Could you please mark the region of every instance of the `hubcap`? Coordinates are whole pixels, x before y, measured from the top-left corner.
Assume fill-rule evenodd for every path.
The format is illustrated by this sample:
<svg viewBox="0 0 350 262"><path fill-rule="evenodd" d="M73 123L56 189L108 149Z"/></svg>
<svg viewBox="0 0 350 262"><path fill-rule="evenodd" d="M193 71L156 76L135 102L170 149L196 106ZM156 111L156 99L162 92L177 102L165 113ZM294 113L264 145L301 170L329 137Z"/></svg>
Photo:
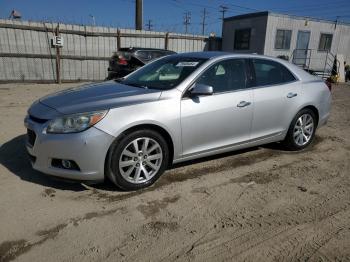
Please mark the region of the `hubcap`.
<svg viewBox="0 0 350 262"><path fill-rule="evenodd" d="M293 137L295 142L298 146L302 146L308 143L312 137L314 129L314 122L312 116L309 114L302 114L298 119L295 124L293 133Z"/></svg>
<svg viewBox="0 0 350 262"><path fill-rule="evenodd" d="M146 182L153 178L157 173L161 166L163 157L162 150L158 142L151 138L145 137L141 137L143 138L138 138L129 143L123 150L119 160L119 170L124 179L131 183L137 184Z"/></svg>

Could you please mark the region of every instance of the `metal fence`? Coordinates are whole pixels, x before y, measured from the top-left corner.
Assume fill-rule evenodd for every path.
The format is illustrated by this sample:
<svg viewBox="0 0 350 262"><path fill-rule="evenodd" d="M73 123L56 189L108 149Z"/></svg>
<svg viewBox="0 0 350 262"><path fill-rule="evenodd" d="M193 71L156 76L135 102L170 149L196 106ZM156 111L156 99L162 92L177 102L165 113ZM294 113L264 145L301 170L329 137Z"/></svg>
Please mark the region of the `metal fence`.
<svg viewBox="0 0 350 262"><path fill-rule="evenodd" d="M199 35L189 35L164 32L139 31L127 29L85 26L51 23L44 23L9 20L0 20L0 83L9 82L63 82L86 81L96 81L103 80L107 76L108 60L115 51L122 47L137 47L162 48L179 52L187 52L220 49L220 39ZM52 47L51 41L56 36L61 36L64 40L63 48Z"/></svg>

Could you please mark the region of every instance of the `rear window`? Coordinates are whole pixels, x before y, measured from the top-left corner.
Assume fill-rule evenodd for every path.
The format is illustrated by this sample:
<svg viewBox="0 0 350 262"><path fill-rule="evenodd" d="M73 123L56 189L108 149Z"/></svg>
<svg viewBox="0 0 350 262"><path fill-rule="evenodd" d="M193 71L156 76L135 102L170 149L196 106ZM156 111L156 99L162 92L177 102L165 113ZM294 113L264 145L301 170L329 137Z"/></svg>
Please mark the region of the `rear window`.
<svg viewBox="0 0 350 262"><path fill-rule="evenodd" d="M154 55L152 51L138 51L137 50L136 55L141 61L149 61L153 59Z"/></svg>
<svg viewBox="0 0 350 262"><path fill-rule="evenodd" d="M123 52L127 51L131 51L133 49L129 48L119 48L119 51L125 51Z"/></svg>

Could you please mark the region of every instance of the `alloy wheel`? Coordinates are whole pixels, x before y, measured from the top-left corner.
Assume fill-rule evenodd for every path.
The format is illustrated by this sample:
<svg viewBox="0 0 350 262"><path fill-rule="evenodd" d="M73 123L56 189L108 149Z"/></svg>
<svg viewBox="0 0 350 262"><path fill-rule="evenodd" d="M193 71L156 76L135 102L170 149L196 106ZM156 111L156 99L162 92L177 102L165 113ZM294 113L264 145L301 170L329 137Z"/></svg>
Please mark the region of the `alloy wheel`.
<svg viewBox="0 0 350 262"><path fill-rule="evenodd" d="M157 141L151 138L147 137L142 137L134 140L127 145L123 150L120 156L119 163L119 170L124 179L133 184L138 184L146 182L152 179L156 175L160 168L162 164L163 156L162 148Z"/></svg>
<svg viewBox="0 0 350 262"><path fill-rule="evenodd" d="M299 146L303 146L309 142L313 135L314 129L314 122L313 118L310 114L306 113L306 114L301 115L297 120L294 127L293 134L293 138L295 143Z"/></svg>

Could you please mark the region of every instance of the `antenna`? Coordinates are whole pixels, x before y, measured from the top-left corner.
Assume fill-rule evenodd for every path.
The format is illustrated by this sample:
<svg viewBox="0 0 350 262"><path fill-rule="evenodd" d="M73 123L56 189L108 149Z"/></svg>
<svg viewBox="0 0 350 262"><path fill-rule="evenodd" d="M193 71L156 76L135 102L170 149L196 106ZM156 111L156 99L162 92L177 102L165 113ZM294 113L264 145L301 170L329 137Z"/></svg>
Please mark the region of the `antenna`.
<svg viewBox="0 0 350 262"><path fill-rule="evenodd" d="M185 26L185 34L187 34L188 30L188 25L190 25L191 21L191 12L185 12L184 17L184 22L183 22Z"/></svg>

